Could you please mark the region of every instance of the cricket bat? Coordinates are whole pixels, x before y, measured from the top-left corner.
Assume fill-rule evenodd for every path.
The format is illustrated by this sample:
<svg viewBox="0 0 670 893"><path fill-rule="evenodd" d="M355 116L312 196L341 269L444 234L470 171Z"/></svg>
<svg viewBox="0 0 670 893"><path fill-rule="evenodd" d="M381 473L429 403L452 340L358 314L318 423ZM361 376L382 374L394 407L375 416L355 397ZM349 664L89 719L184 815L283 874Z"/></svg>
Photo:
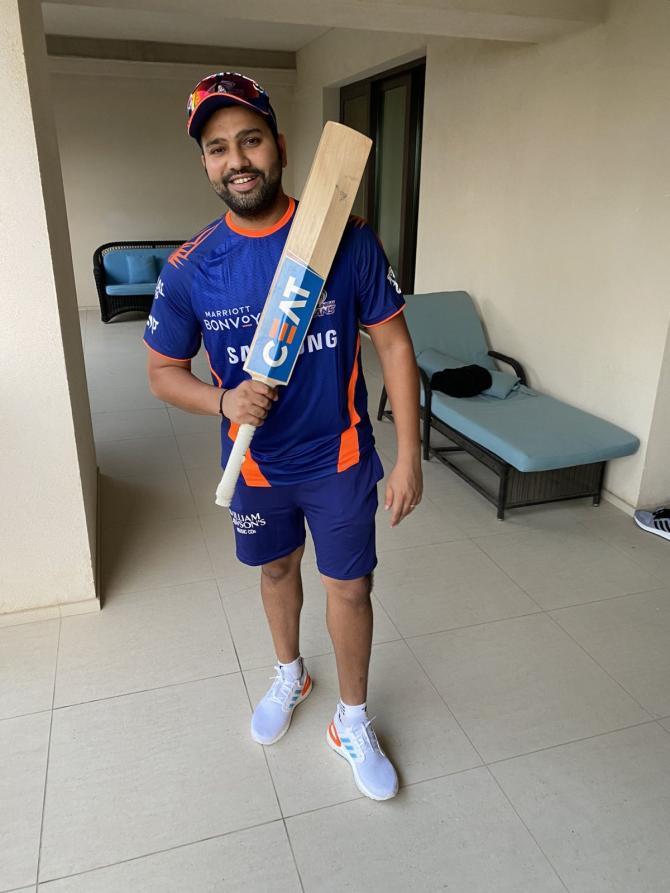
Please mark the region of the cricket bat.
<svg viewBox="0 0 670 893"><path fill-rule="evenodd" d="M341 124L328 121L325 126L257 327L244 368L251 377L272 387L288 384L350 214L372 143L368 137ZM242 466L256 429L254 425L242 424L239 429L216 494L215 504L229 508Z"/></svg>

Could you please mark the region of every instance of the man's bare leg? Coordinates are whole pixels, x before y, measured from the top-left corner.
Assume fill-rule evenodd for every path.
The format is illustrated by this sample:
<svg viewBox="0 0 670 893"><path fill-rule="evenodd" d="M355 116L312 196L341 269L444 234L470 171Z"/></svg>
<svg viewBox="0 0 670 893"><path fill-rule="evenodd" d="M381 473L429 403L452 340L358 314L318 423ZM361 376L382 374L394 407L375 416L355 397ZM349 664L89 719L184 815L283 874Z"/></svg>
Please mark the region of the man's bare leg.
<svg viewBox="0 0 670 893"><path fill-rule="evenodd" d="M338 580L321 575L327 592L327 625L335 651L341 698L344 703L354 705L362 704L366 701L373 626L373 612L371 600L372 575L348 581Z"/></svg>
<svg viewBox="0 0 670 893"><path fill-rule="evenodd" d="M303 597L300 564L304 548L303 545L288 556L262 566L261 589L264 606L279 663L286 666L276 667L277 673L268 692L255 706L251 722L251 737L260 744L270 745L276 742L287 732L290 725L293 711L311 692L312 680L300 658L299 639L299 626Z"/></svg>
<svg viewBox="0 0 670 893"><path fill-rule="evenodd" d="M300 565L305 546L301 546L291 554L262 566L261 589L264 608L272 636L277 658L282 663L291 663L300 655L299 642L300 615L303 602L303 594Z"/></svg>

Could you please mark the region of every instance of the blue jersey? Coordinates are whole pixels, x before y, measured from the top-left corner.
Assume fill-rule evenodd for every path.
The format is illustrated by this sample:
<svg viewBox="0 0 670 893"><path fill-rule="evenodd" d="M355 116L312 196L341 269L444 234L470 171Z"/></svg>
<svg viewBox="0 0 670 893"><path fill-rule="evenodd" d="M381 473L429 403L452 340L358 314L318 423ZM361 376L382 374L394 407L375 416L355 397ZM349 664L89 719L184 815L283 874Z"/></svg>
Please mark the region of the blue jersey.
<svg viewBox="0 0 670 893"><path fill-rule="evenodd" d="M282 388L263 425L257 431L242 467L243 480L250 486L274 486L310 480L347 470L373 449L372 428L367 411L367 394L361 366L359 325L369 327L382 324L401 311L405 302L382 248L371 229L357 218L350 218L288 387ZM249 376L242 370L295 212L296 202L290 198L288 210L275 225L264 231L240 230L227 213L172 253L160 274L144 340L151 349L171 359L191 359L204 344L213 380L218 387L233 388ZM222 424L222 465L226 463L238 427L225 419Z"/></svg>

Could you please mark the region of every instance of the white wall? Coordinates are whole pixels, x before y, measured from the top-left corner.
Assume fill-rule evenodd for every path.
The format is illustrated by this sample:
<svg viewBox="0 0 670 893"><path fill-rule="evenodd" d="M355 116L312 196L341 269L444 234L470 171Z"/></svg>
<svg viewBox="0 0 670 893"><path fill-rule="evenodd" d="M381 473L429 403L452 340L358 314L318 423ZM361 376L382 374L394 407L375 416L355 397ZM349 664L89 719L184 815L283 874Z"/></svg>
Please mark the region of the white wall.
<svg viewBox="0 0 670 893"><path fill-rule="evenodd" d="M186 239L226 210L211 188L200 165L199 149L186 133L186 100L195 83L211 71L197 66L54 59L50 59L54 105L64 184L79 306L95 306L98 302L92 272L92 258L95 248L108 241L154 239ZM291 100L294 71L252 70L248 72L269 90L282 129L291 137ZM289 172L284 185L290 190L293 184Z"/></svg>
<svg viewBox="0 0 670 893"><path fill-rule="evenodd" d="M492 345L525 361L533 385L612 421L637 434L644 443L637 455L610 463L606 488L629 506L637 505L669 320L666 263L670 218L668 195L668 146L670 142L670 4L663 0L613 1L607 23L553 43L536 46L428 38L424 130L415 291L465 289L473 295L484 317ZM332 103L332 87L394 65L421 50L421 39L374 33L331 31L298 54L295 119L305 159L313 151L325 105ZM296 182L300 186L307 167L301 162Z"/></svg>

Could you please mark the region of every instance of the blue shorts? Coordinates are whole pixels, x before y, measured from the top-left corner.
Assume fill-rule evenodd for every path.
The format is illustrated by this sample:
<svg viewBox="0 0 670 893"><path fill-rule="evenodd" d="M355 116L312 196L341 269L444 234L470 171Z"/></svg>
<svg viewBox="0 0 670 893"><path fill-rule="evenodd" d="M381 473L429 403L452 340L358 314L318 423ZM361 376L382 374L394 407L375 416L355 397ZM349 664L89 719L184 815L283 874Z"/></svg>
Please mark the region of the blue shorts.
<svg viewBox="0 0 670 893"><path fill-rule="evenodd" d="M374 449L356 465L343 472L297 484L266 487L249 487L240 480L231 504L230 512L235 531L237 557L242 563L253 566L266 564L289 554L305 543L305 519L314 541L318 570L324 575L341 580L355 579L370 574L377 563L375 544L375 514L378 506L377 483L383 476L383 469L379 458Z"/></svg>

